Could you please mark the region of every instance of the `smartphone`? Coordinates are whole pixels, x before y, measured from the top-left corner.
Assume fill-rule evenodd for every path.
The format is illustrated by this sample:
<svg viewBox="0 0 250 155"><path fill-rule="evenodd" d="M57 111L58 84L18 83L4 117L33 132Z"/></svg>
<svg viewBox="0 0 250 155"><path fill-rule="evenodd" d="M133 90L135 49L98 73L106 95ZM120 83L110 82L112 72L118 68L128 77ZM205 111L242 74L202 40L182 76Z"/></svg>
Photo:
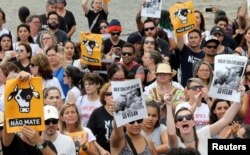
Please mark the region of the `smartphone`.
<svg viewBox="0 0 250 155"><path fill-rule="evenodd" d="M208 8L204 8L205 12L212 12L212 7Z"/></svg>

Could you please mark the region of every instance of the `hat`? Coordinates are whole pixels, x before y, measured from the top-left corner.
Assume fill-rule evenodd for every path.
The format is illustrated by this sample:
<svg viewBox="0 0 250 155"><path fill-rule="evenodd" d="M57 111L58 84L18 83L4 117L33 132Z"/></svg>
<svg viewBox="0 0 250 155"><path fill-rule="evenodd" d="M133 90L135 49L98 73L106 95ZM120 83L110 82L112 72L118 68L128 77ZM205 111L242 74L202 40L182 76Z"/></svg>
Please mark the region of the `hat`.
<svg viewBox="0 0 250 155"><path fill-rule="evenodd" d="M122 30L122 29L121 25L119 21L115 19L112 19L109 25L108 30L110 32L114 31L118 31L121 32Z"/></svg>
<svg viewBox="0 0 250 155"><path fill-rule="evenodd" d="M217 47L220 43L220 42L215 36L211 35L205 38L205 45L206 47L207 43L211 42L215 42L217 45Z"/></svg>
<svg viewBox="0 0 250 155"><path fill-rule="evenodd" d="M0 111L0 127L3 127L4 125L4 113Z"/></svg>
<svg viewBox="0 0 250 155"><path fill-rule="evenodd" d="M221 27L217 26L216 26L214 27L213 27L210 34L213 35L216 33L218 33L222 35L224 35L224 31Z"/></svg>
<svg viewBox="0 0 250 155"><path fill-rule="evenodd" d="M50 105L46 105L45 107L44 105L44 118L45 120L52 119L59 119L59 115L58 111L55 106Z"/></svg>
<svg viewBox="0 0 250 155"><path fill-rule="evenodd" d="M171 67L169 64L165 63L159 63L157 66L156 74L157 73L168 73L172 74L172 78L173 77L176 75L176 71L174 69L172 72Z"/></svg>
<svg viewBox="0 0 250 155"><path fill-rule="evenodd" d="M134 32L132 33L128 36L127 41L129 43L135 44L136 43L141 42L142 38L141 34L138 32Z"/></svg>

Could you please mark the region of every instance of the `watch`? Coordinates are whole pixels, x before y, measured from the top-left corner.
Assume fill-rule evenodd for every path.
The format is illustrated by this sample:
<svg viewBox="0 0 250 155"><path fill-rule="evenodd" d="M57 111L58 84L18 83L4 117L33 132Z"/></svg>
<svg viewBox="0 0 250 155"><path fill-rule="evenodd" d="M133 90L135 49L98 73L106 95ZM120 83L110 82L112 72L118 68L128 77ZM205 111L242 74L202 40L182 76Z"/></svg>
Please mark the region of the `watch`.
<svg viewBox="0 0 250 155"><path fill-rule="evenodd" d="M47 140L46 142L45 140L42 144L37 144L36 147L38 150L42 150L48 146Z"/></svg>

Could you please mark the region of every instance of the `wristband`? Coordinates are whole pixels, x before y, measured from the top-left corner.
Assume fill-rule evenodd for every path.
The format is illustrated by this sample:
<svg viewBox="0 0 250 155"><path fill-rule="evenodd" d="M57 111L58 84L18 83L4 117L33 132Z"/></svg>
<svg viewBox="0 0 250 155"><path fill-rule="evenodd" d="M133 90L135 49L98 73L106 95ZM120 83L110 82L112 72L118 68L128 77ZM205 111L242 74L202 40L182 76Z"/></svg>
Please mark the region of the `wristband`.
<svg viewBox="0 0 250 155"><path fill-rule="evenodd" d="M42 150L48 146L47 140L46 142L45 140L42 144L37 144L36 147L38 150Z"/></svg>

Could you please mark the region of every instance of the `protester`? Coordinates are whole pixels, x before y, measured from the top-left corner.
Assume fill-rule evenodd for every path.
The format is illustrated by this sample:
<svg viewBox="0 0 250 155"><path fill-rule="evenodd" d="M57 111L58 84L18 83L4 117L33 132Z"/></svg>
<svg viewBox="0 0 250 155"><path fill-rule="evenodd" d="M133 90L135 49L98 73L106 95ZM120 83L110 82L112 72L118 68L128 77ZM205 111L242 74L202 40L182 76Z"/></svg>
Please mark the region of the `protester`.
<svg viewBox="0 0 250 155"><path fill-rule="evenodd" d="M59 111L63 103L62 99L61 98L61 94L60 90L56 87L54 86L53 86L46 88L44 91L44 104L47 105L51 105L56 107L58 111Z"/></svg>

